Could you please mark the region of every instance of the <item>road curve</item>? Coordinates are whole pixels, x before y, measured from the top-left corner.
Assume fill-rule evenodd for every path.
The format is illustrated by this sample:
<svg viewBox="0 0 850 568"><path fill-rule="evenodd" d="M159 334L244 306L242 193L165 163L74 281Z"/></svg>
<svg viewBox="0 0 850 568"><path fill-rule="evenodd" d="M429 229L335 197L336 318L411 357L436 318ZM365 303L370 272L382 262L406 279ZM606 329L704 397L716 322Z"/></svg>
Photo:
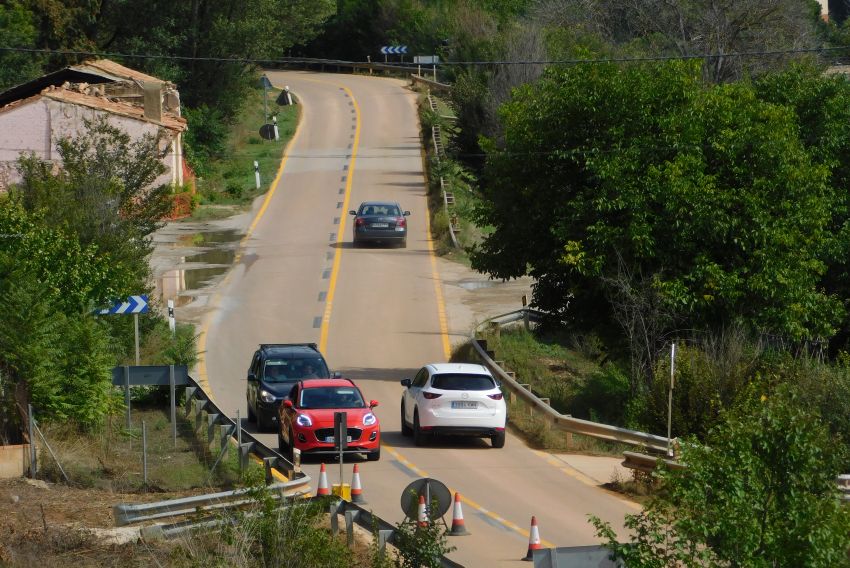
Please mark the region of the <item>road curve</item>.
<svg viewBox="0 0 850 568"><path fill-rule="evenodd" d="M449 556L469 567L518 564L527 551L530 516L536 515L545 546L567 546L597 543L586 514L593 513L621 528L622 515L638 510L636 505L603 490L547 454L531 450L510 433L504 449L494 450L483 440L443 440L419 449L399 432L400 378L410 377L423 363L447 359L452 313L444 307L439 272L428 235L426 198L415 95L398 80L364 76L316 74L301 72L267 72L275 86L288 85L301 103L302 119L273 187L259 209L234 265L212 300L210 316L202 324L200 381L207 381L212 394L223 411L245 416L245 374L252 352L260 342L319 342L331 367L356 380L367 398L378 400L384 443L381 461L359 463L366 505L391 523L404 518L398 502L406 484L425 475L439 480L462 495L469 536L449 540L458 549ZM411 211L407 249L352 248L350 210L366 199L393 199ZM339 465L328 464L330 482L339 482ZM304 468L317 480L318 463L307 463ZM260 438L274 448L277 437L267 433ZM350 483L351 465L345 464L343 482Z"/></svg>

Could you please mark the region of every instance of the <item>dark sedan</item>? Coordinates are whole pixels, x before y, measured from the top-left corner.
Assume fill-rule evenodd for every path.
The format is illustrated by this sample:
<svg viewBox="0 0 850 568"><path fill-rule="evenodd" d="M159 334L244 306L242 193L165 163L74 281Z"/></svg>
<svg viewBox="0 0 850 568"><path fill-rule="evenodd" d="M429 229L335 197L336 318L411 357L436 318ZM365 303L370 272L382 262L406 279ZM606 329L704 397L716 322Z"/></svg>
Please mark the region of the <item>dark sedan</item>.
<svg viewBox="0 0 850 568"><path fill-rule="evenodd" d="M354 215L353 240L353 246L357 247L366 242L379 242L396 244L402 248L406 248L407 227L406 216L410 215L410 211L403 211L397 202L369 201L362 203L357 211L353 210L348 213Z"/></svg>

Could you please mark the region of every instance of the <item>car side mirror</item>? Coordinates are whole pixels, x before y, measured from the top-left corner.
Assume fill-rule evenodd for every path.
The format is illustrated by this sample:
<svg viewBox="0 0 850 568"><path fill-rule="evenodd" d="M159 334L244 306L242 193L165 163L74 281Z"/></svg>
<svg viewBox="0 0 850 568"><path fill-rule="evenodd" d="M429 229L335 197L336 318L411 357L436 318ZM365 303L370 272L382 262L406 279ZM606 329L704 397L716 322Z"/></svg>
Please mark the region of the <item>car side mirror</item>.
<svg viewBox="0 0 850 568"><path fill-rule="evenodd" d="M409 388L411 385L411 379L407 378L405 378L400 381L402 385Z"/></svg>
<svg viewBox="0 0 850 568"><path fill-rule="evenodd" d="M351 215L356 215L356 211L354 210L350 210L349 213Z"/></svg>
<svg viewBox="0 0 850 568"><path fill-rule="evenodd" d="M248 381L257 381L257 378L255 374L253 373L248 373L247 378Z"/></svg>
<svg viewBox="0 0 850 568"><path fill-rule="evenodd" d="M403 215L406 216L410 216L410 211L404 211Z"/></svg>
<svg viewBox="0 0 850 568"><path fill-rule="evenodd" d="M293 402L290 400L284 400L283 402L283 406L288 409L294 408L293 407Z"/></svg>
<svg viewBox="0 0 850 568"><path fill-rule="evenodd" d="M370 409L375 407L379 405L379 402L376 400L371 400L369 404L370 408Z"/></svg>
<svg viewBox="0 0 850 568"><path fill-rule="evenodd" d="M331 373L331 378L341 378L342 376L341 372L335 371Z"/></svg>

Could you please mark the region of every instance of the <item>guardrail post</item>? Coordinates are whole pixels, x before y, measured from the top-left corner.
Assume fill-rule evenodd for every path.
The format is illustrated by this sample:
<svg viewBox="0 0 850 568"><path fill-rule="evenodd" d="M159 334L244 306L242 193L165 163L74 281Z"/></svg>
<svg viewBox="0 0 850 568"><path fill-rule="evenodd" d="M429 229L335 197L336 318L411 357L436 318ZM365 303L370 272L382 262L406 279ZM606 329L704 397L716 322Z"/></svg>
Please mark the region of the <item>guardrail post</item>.
<svg viewBox="0 0 850 568"><path fill-rule="evenodd" d="M378 544L379 552L382 556L386 550L386 544L392 541L394 531L389 529L380 529L378 532Z"/></svg>
<svg viewBox="0 0 850 568"><path fill-rule="evenodd" d="M345 517L346 527L347 544L349 548L353 546L354 542L354 531L353 527L354 523L357 519L360 514L360 510L346 510L344 514Z"/></svg>
<svg viewBox="0 0 850 568"><path fill-rule="evenodd" d="M215 437L215 426L219 419L220 415L216 413L212 413L207 415L207 420L208 424L207 431L208 445L212 444Z"/></svg>
<svg viewBox="0 0 850 568"><path fill-rule="evenodd" d="M273 482L273 478L272 469L277 458L273 457L264 457L263 459L265 474L266 484L270 484Z"/></svg>
<svg viewBox="0 0 850 568"><path fill-rule="evenodd" d="M222 450L228 446L228 440L232 433L232 429L233 427L227 424L219 425L220 439L220 445Z"/></svg>
<svg viewBox="0 0 850 568"><path fill-rule="evenodd" d="M193 410L195 414L195 426L194 430L196 431L200 428L202 419L201 414L204 408L205 402L200 400L193 400Z"/></svg>
<svg viewBox="0 0 850 568"><path fill-rule="evenodd" d="M338 516L341 511L344 512L345 506L345 502L340 500L336 501L332 501L329 505L329 510L331 529L332 535L336 535L340 533L339 526L339 520Z"/></svg>

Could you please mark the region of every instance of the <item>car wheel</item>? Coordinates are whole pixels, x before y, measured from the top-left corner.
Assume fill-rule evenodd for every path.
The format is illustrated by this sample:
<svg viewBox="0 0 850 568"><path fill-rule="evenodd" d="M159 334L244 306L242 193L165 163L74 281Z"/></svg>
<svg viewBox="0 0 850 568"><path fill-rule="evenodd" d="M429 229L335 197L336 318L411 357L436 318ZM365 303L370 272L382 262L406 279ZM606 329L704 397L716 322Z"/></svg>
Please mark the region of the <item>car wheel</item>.
<svg viewBox="0 0 850 568"><path fill-rule="evenodd" d="M250 403L248 403L248 408L247 419L249 423L257 422L256 421L256 415L252 409Z"/></svg>
<svg viewBox="0 0 850 568"><path fill-rule="evenodd" d="M491 444L493 448L503 448L505 444L506 438L506 432L503 430L491 436Z"/></svg>
<svg viewBox="0 0 850 568"><path fill-rule="evenodd" d="M380 455L381 451L379 446L379 448L367 454L367 460L370 461L377 461L380 459Z"/></svg>
<svg viewBox="0 0 850 568"><path fill-rule="evenodd" d="M418 410L414 414L413 435L415 446L423 446L425 443L425 433L421 430L419 421Z"/></svg>
<svg viewBox="0 0 850 568"><path fill-rule="evenodd" d="M354 248L360 248L361 244L357 239L353 239L352 246Z"/></svg>
<svg viewBox="0 0 850 568"><path fill-rule="evenodd" d="M413 432L412 428L406 423L405 416L405 410L404 403L402 403L401 408L401 434L404 436L410 436Z"/></svg>
<svg viewBox="0 0 850 568"><path fill-rule="evenodd" d="M403 240L399 243L399 248L405 248L407 247L407 243L406 240L407 239Z"/></svg>

